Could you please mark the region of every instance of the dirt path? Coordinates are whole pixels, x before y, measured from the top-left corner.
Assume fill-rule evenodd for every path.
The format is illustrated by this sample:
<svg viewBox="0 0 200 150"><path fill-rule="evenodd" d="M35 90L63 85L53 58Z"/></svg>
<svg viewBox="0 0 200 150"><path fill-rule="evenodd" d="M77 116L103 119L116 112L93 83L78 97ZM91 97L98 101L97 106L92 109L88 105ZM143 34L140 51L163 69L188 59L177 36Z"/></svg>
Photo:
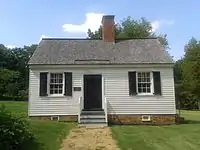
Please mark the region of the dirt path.
<svg viewBox="0 0 200 150"><path fill-rule="evenodd" d="M65 140L63 140L63 144L61 149L59 150L119 150L114 139L112 138L110 129L108 127L102 128L86 128L82 127L80 128L72 129L72 130Z"/></svg>

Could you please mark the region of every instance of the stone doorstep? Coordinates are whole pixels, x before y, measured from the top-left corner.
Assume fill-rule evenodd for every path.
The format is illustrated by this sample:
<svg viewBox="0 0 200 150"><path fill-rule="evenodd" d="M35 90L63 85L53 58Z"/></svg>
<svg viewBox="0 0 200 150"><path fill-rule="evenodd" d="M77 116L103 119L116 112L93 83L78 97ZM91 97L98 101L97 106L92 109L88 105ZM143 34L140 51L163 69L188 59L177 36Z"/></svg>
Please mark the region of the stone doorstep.
<svg viewBox="0 0 200 150"><path fill-rule="evenodd" d="M80 127L91 128L104 128L108 126L107 124L103 124L101 123L97 124L93 124L89 123L91 124L78 124L78 127L82 128Z"/></svg>

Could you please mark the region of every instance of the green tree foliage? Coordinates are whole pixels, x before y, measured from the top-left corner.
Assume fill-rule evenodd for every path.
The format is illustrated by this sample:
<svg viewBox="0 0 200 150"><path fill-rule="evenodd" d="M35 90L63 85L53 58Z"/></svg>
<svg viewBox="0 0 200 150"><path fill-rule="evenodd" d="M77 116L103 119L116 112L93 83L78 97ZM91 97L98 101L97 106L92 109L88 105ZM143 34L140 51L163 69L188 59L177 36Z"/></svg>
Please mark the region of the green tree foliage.
<svg viewBox="0 0 200 150"><path fill-rule="evenodd" d="M154 32L152 32L152 27L151 23L144 18L138 19L140 20L135 20L128 16L128 17L124 19L119 23L115 24L115 38L118 39L124 39L139 38L156 37L157 37L165 48L166 49L170 48L169 47L168 40L167 41L167 36L165 33L164 35L162 34L158 35ZM98 30L93 32L89 29L88 30L88 38L93 39L102 39L102 26L100 26Z"/></svg>
<svg viewBox="0 0 200 150"><path fill-rule="evenodd" d="M190 102L195 106L200 108L200 68L200 41L198 41L194 38L192 38L185 47L185 55L182 63L181 66L182 75L181 86L185 99Z"/></svg>
<svg viewBox="0 0 200 150"><path fill-rule="evenodd" d="M27 94L28 86L28 69L27 64L29 59L35 50L37 46L38 45L25 46L22 48L17 48L9 49L4 46L5 45L0 44L0 96L4 95L11 96L21 95L20 96Z"/></svg>
<svg viewBox="0 0 200 150"><path fill-rule="evenodd" d="M0 149L3 150L39 150L43 149L43 148L42 144L38 143L36 140L35 136L30 130L30 128L28 122L22 117L13 116L6 110L4 106L1 106L0 109Z"/></svg>
<svg viewBox="0 0 200 150"><path fill-rule="evenodd" d="M188 109L193 109L200 108L200 60L200 41L194 38L191 38L188 43L185 47L184 52L185 50L185 54L184 57L177 61L174 68L175 83L176 93L176 97L177 103L179 103L181 108Z"/></svg>
<svg viewBox="0 0 200 150"><path fill-rule="evenodd" d="M12 96L13 96L17 95L20 88L22 88L22 84L21 82L22 80L20 78L20 73L17 71L13 71L6 69L0 69L0 89L1 95L6 94Z"/></svg>

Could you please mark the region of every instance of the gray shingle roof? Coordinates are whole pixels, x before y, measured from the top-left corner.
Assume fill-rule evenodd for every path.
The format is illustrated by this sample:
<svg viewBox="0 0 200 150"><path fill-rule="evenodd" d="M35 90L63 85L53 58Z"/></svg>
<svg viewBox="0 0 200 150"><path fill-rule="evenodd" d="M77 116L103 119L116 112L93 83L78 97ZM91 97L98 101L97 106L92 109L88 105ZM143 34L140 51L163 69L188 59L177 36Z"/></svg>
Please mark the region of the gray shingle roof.
<svg viewBox="0 0 200 150"><path fill-rule="evenodd" d="M78 39L64 39L48 38L42 40L32 56L28 64L122 64L145 63L173 63L173 59L171 57L164 49L158 40L159 39L134 39L117 41L116 43L111 43L100 40Z"/></svg>

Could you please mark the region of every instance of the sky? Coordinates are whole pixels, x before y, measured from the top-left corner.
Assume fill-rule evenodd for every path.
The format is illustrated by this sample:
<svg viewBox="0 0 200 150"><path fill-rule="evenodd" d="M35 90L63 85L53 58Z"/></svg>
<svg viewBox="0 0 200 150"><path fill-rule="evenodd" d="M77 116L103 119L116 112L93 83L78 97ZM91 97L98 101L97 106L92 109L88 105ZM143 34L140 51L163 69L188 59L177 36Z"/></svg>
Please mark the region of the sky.
<svg viewBox="0 0 200 150"><path fill-rule="evenodd" d="M151 23L154 31L159 34L167 34L170 48L168 51L172 55L176 61L184 55L184 46L193 36L199 40L200 40L200 1L198 0L155 0L103 0L99 1L91 0L71 0L73 1L65 0L0 0L1 9L0 10L0 43L5 45L10 48L15 47L21 47L25 45L36 44L44 37L49 37L82 38L86 37L88 28L94 31L99 27L103 15L115 15L115 22L118 22L130 15L134 19L139 19L144 16Z"/></svg>

